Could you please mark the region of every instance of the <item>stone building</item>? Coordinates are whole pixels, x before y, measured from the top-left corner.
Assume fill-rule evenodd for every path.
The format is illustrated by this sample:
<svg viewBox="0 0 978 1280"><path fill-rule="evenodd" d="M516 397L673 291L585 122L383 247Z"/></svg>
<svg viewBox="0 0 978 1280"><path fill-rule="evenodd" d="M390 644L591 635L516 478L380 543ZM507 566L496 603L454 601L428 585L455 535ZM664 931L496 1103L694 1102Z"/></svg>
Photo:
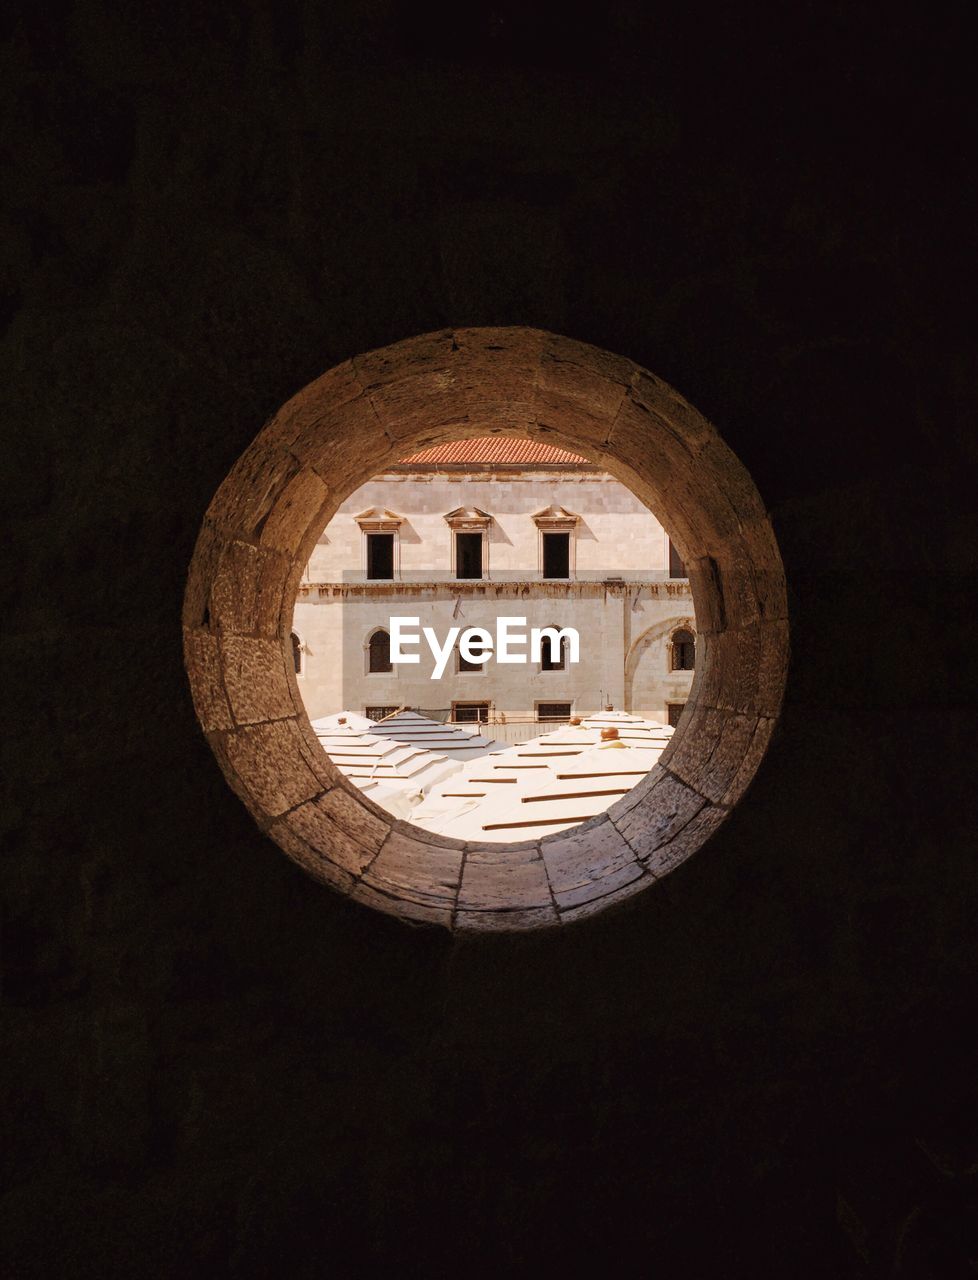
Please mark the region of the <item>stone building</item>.
<svg viewBox="0 0 978 1280"><path fill-rule="evenodd" d="M303 575L293 618L293 650L300 690L313 719L345 708L377 719L403 705L457 721L510 726L515 741L522 726L586 715L606 704L675 725L689 692L695 660L695 627L689 580L660 522L625 486L578 455L539 442L489 437L435 446L414 455L360 487L344 502L325 530ZM391 661L391 617L415 618L414 633L429 626L443 645L452 628L485 628L495 639L498 617L524 618L527 644L513 650L527 662L468 662L457 637L441 678L432 679L435 662L425 639L411 649L421 660L411 665ZM545 642L535 658L528 640L533 628L575 629L580 639L576 663L570 634L552 651Z"/></svg>

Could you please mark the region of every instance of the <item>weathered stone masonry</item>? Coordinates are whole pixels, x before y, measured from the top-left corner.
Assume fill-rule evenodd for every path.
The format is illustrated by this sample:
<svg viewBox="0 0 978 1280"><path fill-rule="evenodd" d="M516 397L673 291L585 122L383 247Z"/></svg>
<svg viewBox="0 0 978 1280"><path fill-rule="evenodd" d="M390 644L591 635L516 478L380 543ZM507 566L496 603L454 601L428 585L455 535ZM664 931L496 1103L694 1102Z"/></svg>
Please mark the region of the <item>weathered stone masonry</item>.
<svg viewBox="0 0 978 1280"><path fill-rule="evenodd" d="M522 929L578 919L650 884L702 845L740 798L759 763L779 711L787 669L787 616L784 577L772 530L751 479L707 422L671 388L627 360L560 336L529 329L442 330L355 358L331 370L288 402L243 454L209 507L190 571L184 614L186 659L198 715L229 781L261 827L310 873L360 902L411 920L465 930ZM295 680L289 636L293 601L319 534L343 499L371 475L410 451L438 441L496 432L546 440L583 453L658 513L687 565L703 646L681 732L647 779L610 811L569 836L493 849L429 835L390 818L343 782L313 737Z"/></svg>

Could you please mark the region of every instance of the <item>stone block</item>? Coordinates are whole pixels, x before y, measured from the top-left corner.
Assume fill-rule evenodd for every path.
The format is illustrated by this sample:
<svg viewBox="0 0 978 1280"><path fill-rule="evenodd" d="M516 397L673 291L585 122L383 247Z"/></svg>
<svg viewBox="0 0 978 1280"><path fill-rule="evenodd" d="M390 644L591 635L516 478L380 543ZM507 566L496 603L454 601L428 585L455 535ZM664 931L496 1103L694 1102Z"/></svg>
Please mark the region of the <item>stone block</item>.
<svg viewBox="0 0 978 1280"><path fill-rule="evenodd" d="M636 399L630 392L622 404L607 442L609 448L628 467L640 467L641 473L637 478L621 477L644 500L650 503L687 560L719 551L739 530L738 517L722 488L717 486L699 469L697 452L663 416ZM650 493L642 492L641 485L647 486Z"/></svg>
<svg viewBox="0 0 978 1280"><path fill-rule="evenodd" d="M454 909L462 867L462 850L445 848L392 830L380 851L364 875L364 882L371 887L391 896L426 906Z"/></svg>
<svg viewBox="0 0 978 1280"><path fill-rule="evenodd" d="M722 591L726 626L734 630L757 624L761 619L761 609L753 564L741 537L737 535L731 537L723 548L717 553L715 561Z"/></svg>
<svg viewBox="0 0 978 1280"><path fill-rule="evenodd" d="M452 392L453 382L451 373L445 368L401 378L371 389L369 393L371 402L380 423L393 440L402 442L405 448L413 447L418 431L428 430L434 434L428 439L436 439L447 434L464 435L466 429L473 425L470 412Z"/></svg>
<svg viewBox="0 0 978 1280"><path fill-rule="evenodd" d="M451 929L453 912L450 907L440 907L397 896L392 896L375 888L370 884L361 881L356 883L349 896L354 901L411 923L438 925Z"/></svg>
<svg viewBox="0 0 978 1280"><path fill-rule="evenodd" d="M689 478L696 449L679 434L662 414L639 398L632 387L627 393L620 406L606 446L620 454L626 462L642 464L643 469L653 473L654 480L665 494L672 485Z"/></svg>
<svg viewBox="0 0 978 1280"><path fill-rule="evenodd" d="M716 687L716 704L723 710L734 712L749 712L753 706L756 693L760 658L760 629L755 626L734 632L726 631L720 634L707 633L703 638L703 653Z"/></svg>
<svg viewBox="0 0 978 1280"><path fill-rule="evenodd" d="M488 849L466 853L458 899L459 909L470 911L516 909L552 908L549 886L544 864L538 849L509 850L504 848Z"/></svg>
<svg viewBox="0 0 978 1280"><path fill-rule="evenodd" d="M234 541L224 547L214 579L210 596L211 625L224 632L278 636L283 610L291 617L292 601L285 600L285 585L289 575L290 561L280 552L262 550L250 544Z"/></svg>
<svg viewBox="0 0 978 1280"><path fill-rule="evenodd" d="M626 884L611 892L598 898L561 909L559 913L560 923L567 924L582 921L630 898L647 885L652 883L652 877L644 873L642 877Z"/></svg>
<svg viewBox="0 0 978 1280"><path fill-rule="evenodd" d="M391 830L392 822L376 815L366 808L359 794L348 788L351 784L341 784L334 787L319 799L320 808L333 819L343 832L376 853L381 847Z"/></svg>
<svg viewBox="0 0 978 1280"><path fill-rule="evenodd" d="M784 568L772 525L766 517L742 525L741 536L745 553L750 559L754 576L755 587L763 621L787 619L787 594Z"/></svg>
<svg viewBox="0 0 978 1280"><path fill-rule="evenodd" d="M689 579L690 587L696 606L696 628L698 634L719 633L727 629L726 601L723 581L718 563L711 557L699 557L685 564Z"/></svg>
<svg viewBox="0 0 978 1280"><path fill-rule="evenodd" d="M299 836L286 819L275 823L268 828L268 833L278 846L283 849L294 862L317 880L344 894L350 894L356 882L354 877Z"/></svg>
<svg viewBox="0 0 978 1280"><path fill-rule="evenodd" d="M720 806L706 805L697 812L668 842L657 847L647 860L648 871L656 878L661 878L702 847L729 815L729 809Z"/></svg>
<svg viewBox="0 0 978 1280"><path fill-rule="evenodd" d="M204 630L184 630L184 653L195 709L203 729L207 732L229 730L234 723L222 681L221 662L217 637Z"/></svg>
<svg viewBox="0 0 978 1280"><path fill-rule="evenodd" d="M760 630L760 652L753 709L760 715L773 718L779 714L786 684L790 660L790 649L787 620L771 620L763 624Z"/></svg>
<svg viewBox="0 0 978 1280"><path fill-rule="evenodd" d="M220 530L235 538L250 540L256 537L265 520L287 485L300 469L300 465L289 451L275 445L261 434L249 445L218 490L206 513L208 519Z"/></svg>
<svg viewBox="0 0 978 1280"><path fill-rule="evenodd" d="M630 398L663 421L670 431L689 453L695 454L715 436L715 428L671 386L644 369L637 368L632 383Z"/></svg>
<svg viewBox="0 0 978 1280"><path fill-rule="evenodd" d="M302 389L288 401L262 430L262 438L267 438L269 443L286 448L294 453L297 441L316 434L326 414L340 411L351 403L364 398L363 386L354 368L353 360L346 360L328 371Z"/></svg>
<svg viewBox="0 0 978 1280"><path fill-rule="evenodd" d="M225 634L220 642L224 681L234 718L238 725L291 717L294 712L286 676L285 657L280 643L264 639Z"/></svg>
<svg viewBox="0 0 978 1280"><path fill-rule="evenodd" d="M223 745L226 759L254 804L266 818L277 816L298 804L315 796L321 789L320 783L305 763L299 747L300 740L296 724L289 719L268 723L241 727L228 734Z"/></svg>
<svg viewBox="0 0 978 1280"><path fill-rule="evenodd" d="M205 521L198 536L191 563L183 604L183 626L191 631L211 626L211 594L213 581L218 571L219 564L229 542L211 523Z"/></svg>
<svg viewBox="0 0 978 1280"><path fill-rule="evenodd" d="M787 673L789 656L787 622L772 621L714 635L706 635L704 648L707 660L715 670L718 705L727 710L756 715L775 716L780 708Z"/></svg>
<svg viewBox="0 0 978 1280"><path fill-rule="evenodd" d="M534 387L543 335L528 330L500 331L483 336L472 330L446 330L415 338L386 349L355 358L354 365L382 425L390 437L412 447L422 447L422 434L429 440L444 438L446 428L455 428L458 435L479 434L493 426L508 426L524 431L533 423Z"/></svg>
<svg viewBox="0 0 978 1280"><path fill-rule="evenodd" d="M307 713L299 698L297 701L294 719L300 739L300 748L307 766L320 781L324 790L351 784L344 784L343 776L323 749L309 722Z"/></svg>
<svg viewBox="0 0 978 1280"><path fill-rule="evenodd" d="M642 877L644 873L631 848L611 821L607 819L603 825L583 833L572 832L547 839L541 843L541 851L557 906L562 910L604 897Z"/></svg>
<svg viewBox="0 0 978 1280"><path fill-rule="evenodd" d="M757 721L755 716L734 713L726 716L714 750L696 777L691 779L697 790L715 802L721 801L741 766L749 748Z"/></svg>
<svg viewBox="0 0 978 1280"><path fill-rule="evenodd" d="M275 548L291 554L297 549L308 527L323 510L327 499L327 488L321 477L311 470L306 469L301 471L288 482L269 514L261 530L259 540L261 546Z"/></svg>
<svg viewBox="0 0 978 1280"><path fill-rule="evenodd" d="M363 842L350 835L340 827L324 805L322 797L299 806L290 812L283 822L276 824L276 830L286 825L321 857L357 878L377 854L372 841Z"/></svg>
<svg viewBox="0 0 978 1280"><path fill-rule="evenodd" d="M454 917L454 929L460 933L511 932L520 932L547 927L558 923L559 918L555 907L551 904L541 908L521 910L459 910Z"/></svg>
<svg viewBox="0 0 978 1280"><path fill-rule="evenodd" d="M746 524L766 518L766 512L756 487L748 471L720 437L714 433L697 453L697 470L705 487L717 489L733 510L739 524Z"/></svg>
<svg viewBox="0 0 978 1280"><path fill-rule="evenodd" d="M549 335L543 353L538 376L538 420L586 439L603 443L608 437L630 385L635 368L629 361L563 337Z"/></svg>
<svg viewBox="0 0 978 1280"><path fill-rule="evenodd" d="M721 799L724 805L732 806L738 803L750 784L769 744L773 731L774 719L760 718L756 722L750 742L737 769Z"/></svg>
<svg viewBox="0 0 978 1280"><path fill-rule="evenodd" d="M537 382L546 335L538 331L523 328L459 329L455 331L450 366L455 392L479 432L483 433L486 426L511 428L522 434L533 430L536 422Z"/></svg>
<svg viewBox="0 0 978 1280"><path fill-rule="evenodd" d="M721 672L715 659L716 655L710 644L708 636L702 636L697 647L696 668L688 699L699 706L717 707L720 701Z"/></svg>
<svg viewBox="0 0 978 1280"><path fill-rule="evenodd" d="M634 809L645 804L651 792L660 780L668 776L662 766L660 761L656 763L645 778L640 780L631 790L609 807L608 813L620 817ZM594 824L599 824L605 815L600 815L590 821ZM582 826L581 830L586 829Z"/></svg>
<svg viewBox="0 0 978 1280"><path fill-rule="evenodd" d="M614 815L613 820L640 860L647 861L657 849L671 840L706 803L703 797L676 778L666 774L656 785L645 804L621 816Z"/></svg>
<svg viewBox="0 0 978 1280"><path fill-rule="evenodd" d="M338 405L328 404L321 406L318 416L310 420L291 445L292 454L306 467L314 471L324 483L331 498L337 503L363 479L365 470L376 471L393 458L394 444L379 417L368 393L361 390L358 398Z"/></svg>
<svg viewBox="0 0 978 1280"><path fill-rule="evenodd" d="M724 725L730 714L697 702L681 733L674 737L659 761L661 766L695 788L700 789L698 780L708 772L710 760L720 740Z"/></svg>
<svg viewBox="0 0 978 1280"><path fill-rule="evenodd" d="M354 357L352 364L362 386L369 391L413 375L446 368L451 356L454 339L452 330L447 328L406 339L386 347Z"/></svg>

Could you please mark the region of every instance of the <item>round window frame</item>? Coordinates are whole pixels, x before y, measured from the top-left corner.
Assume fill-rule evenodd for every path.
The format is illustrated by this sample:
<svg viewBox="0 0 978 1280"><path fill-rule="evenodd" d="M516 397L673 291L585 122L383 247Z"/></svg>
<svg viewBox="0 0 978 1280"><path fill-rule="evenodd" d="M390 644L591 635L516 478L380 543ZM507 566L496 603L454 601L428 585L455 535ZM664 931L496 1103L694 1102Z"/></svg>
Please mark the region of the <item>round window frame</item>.
<svg viewBox="0 0 978 1280"><path fill-rule="evenodd" d="M183 615L185 661L197 717L228 781L265 833L308 874L358 902L408 921L463 931L527 930L578 921L644 890L700 849L743 797L768 747L782 705L789 660L787 596L783 566L771 522L750 476L710 423L666 383L628 359L546 331L516 327L452 329L426 334L346 360L300 391L268 422L222 482L205 515L190 566ZM646 779L604 813L566 832L506 845L461 841L429 833L380 809L337 771L312 731L294 673L290 638L296 593L312 548L341 502L366 480L404 455L446 440L488 434L538 439L583 453L630 488L659 517L686 565L702 647L683 717L669 746Z"/></svg>

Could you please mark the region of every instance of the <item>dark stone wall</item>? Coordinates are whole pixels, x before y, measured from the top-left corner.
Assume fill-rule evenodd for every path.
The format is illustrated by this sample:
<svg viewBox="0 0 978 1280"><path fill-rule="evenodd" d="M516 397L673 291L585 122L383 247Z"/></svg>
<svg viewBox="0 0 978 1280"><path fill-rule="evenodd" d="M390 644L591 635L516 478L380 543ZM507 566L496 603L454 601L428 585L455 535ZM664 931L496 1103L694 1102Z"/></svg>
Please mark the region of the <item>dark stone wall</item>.
<svg viewBox="0 0 978 1280"><path fill-rule="evenodd" d="M963 8L900 13L833 2L745 12L619 4L582 11L394 2L15 6L3 63L7 184L2 362L10 572L5 579L5 1068L2 1223L9 1276L295 1276L621 1270L637 1250L643 1271L678 1276L964 1276L974 1255L975 585L973 369L962 323L964 250L972 238ZM239 453L287 396L344 357L446 325L536 325L620 352L666 377L721 428L772 510L788 574L795 653L781 729L746 802L708 847L653 890L589 923L540 936L454 940L359 909L311 883L260 835L221 777L195 721L182 668L179 617L185 573L205 505Z"/></svg>

